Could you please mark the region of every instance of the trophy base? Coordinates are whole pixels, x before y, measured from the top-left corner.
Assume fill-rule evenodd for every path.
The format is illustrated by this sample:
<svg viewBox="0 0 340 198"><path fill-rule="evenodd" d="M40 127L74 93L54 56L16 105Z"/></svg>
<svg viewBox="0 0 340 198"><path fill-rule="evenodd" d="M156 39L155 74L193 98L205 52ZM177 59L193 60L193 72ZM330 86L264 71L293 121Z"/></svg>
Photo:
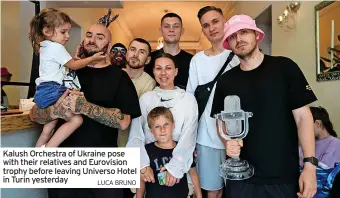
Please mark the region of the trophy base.
<svg viewBox="0 0 340 198"><path fill-rule="evenodd" d="M245 160L243 160L231 158L227 160L222 164L220 166L220 172L222 177L226 180L244 180L249 178L253 176L254 174L254 168Z"/></svg>

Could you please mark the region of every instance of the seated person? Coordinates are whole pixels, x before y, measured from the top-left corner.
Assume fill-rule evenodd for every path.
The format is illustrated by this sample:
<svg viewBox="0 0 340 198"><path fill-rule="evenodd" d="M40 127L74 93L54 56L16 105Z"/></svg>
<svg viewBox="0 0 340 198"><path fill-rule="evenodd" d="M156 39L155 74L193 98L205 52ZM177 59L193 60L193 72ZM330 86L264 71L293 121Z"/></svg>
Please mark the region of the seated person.
<svg viewBox="0 0 340 198"><path fill-rule="evenodd" d="M329 168L334 168L336 162L340 162L340 141L337 137L337 135L333 128L332 122L330 120L328 112L322 107L310 107L313 116L314 124L314 130L316 142L315 149L316 158L319 160L319 164L325 165ZM303 154L300 146L299 150L300 162L300 166L303 166Z"/></svg>
<svg viewBox="0 0 340 198"><path fill-rule="evenodd" d="M173 131L175 128L175 124L173 116L171 112L168 108L164 107L157 107L150 111L147 117L147 122L153 136L157 139L156 142L150 143L144 146L150 159L150 168L153 172L155 180L155 183L147 182L141 179L140 187L137 191L136 198L144 198L144 193L146 192L145 198L158 198L161 194L163 198L167 197L172 198L174 197L179 198L187 198L189 191L187 183L187 178L177 179L176 184L170 184L170 183L167 177L168 174L164 166L172 157L172 153L177 143L173 140L172 135ZM196 197L198 198L202 197L199 180L197 172L195 168L195 162L193 162L191 168L189 169L189 173L194 185L194 189Z"/></svg>

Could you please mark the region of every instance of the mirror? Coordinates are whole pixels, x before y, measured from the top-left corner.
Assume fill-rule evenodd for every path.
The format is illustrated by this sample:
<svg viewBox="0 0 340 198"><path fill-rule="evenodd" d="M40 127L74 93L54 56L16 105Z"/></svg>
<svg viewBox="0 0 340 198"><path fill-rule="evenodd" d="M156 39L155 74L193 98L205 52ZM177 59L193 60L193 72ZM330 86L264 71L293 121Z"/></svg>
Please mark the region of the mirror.
<svg viewBox="0 0 340 198"><path fill-rule="evenodd" d="M332 1L324 1L315 6L316 26L316 49L317 81L340 80L340 13L340 2Z"/></svg>

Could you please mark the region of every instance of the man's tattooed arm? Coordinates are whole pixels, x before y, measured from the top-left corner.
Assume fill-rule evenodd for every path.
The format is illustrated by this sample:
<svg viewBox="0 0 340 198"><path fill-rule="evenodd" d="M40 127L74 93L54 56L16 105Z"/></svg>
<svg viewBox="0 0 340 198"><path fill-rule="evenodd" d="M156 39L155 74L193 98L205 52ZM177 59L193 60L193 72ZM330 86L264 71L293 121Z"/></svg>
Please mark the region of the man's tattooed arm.
<svg viewBox="0 0 340 198"><path fill-rule="evenodd" d="M130 122L130 116L128 115L124 115L119 109L115 108L106 108L90 103L86 101L85 97L81 96L77 97L75 107L75 112L78 112L100 123L113 128L121 129L125 129L129 126Z"/></svg>
<svg viewBox="0 0 340 198"><path fill-rule="evenodd" d="M53 120L50 115L51 113L51 111L50 107L49 107L43 109L39 109L35 104L30 111L29 115L31 120L40 124L45 124Z"/></svg>
<svg viewBox="0 0 340 198"><path fill-rule="evenodd" d="M34 105L30 112L30 119L40 124L45 124L50 122L53 120L58 119L56 118L66 119L73 115L67 109L63 107L61 103L45 108L41 109Z"/></svg>
<svg viewBox="0 0 340 198"><path fill-rule="evenodd" d="M45 124L50 122L58 118L66 119L71 116L72 116L71 112L66 109L62 104L63 101L66 96L68 95L69 91L65 91L64 93L58 100L55 104L46 108L41 109L36 106L38 105L34 105L29 114L31 120L36 122L40 124Z"/></svg>

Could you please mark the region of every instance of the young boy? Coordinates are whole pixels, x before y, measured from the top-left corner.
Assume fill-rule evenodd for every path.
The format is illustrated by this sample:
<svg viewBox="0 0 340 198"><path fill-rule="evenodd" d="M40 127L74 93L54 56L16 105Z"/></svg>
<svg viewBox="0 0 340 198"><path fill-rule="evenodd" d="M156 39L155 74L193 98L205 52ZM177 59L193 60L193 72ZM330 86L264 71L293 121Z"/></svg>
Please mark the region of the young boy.
<svg viewBox="0 0 340 198"><path fill-rule="evenodd" d="M167 198L187 198L189 193L188 184L186 176L180 179L177 183L172 186L167 186L167 178L166 178L168 174L164 166L165 164L169 162L172 157L173 150L176 146L176 142L173 141L172 134L175 127L173 116L171 112L168 108L164 107L157 107L150 111L147 118L148 125L152 133L157 140L158 141L145 145L146 150L150 159L150 168L152 168L154 175L155 183L145 182L141 179L140 187L137 191L136 198L144 198L144 192L145 194L145 198L160 198L158 197ZM194 161L189 171L189 174L192 180L194 187L194 193L197 198L202 198L202 195L198 175L195 166Z"/></svg>

